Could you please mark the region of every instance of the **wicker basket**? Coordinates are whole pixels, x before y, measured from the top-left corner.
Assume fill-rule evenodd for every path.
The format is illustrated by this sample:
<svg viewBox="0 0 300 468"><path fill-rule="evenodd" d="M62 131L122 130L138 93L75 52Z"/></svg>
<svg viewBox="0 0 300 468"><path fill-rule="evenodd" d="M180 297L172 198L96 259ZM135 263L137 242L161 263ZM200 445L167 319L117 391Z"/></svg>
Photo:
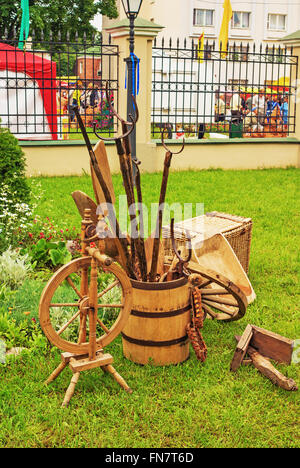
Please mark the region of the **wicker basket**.
<svg viewBox="0 0 300 468"><path fill-rule="evenodd" d="M204 235L208 232L212 233L222 233L231 246L246 273L248 273L249 268L250 252L252 229L252 219L214 211L201 216L180 222L175 224L174 232L176 241L177 248L185 244L186 238L184 233L187 229L192 239L194 239L201 234ZM170 226L165 226L162 233L165 255L174 255L170 237Z"/></svg>

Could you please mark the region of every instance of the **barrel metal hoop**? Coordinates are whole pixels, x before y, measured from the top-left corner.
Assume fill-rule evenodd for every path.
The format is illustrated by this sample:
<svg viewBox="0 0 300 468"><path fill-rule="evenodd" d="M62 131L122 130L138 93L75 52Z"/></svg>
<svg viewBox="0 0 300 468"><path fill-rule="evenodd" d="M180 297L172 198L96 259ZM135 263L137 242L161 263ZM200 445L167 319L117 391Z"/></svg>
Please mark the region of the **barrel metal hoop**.
<svg viewBox="0 0 300 468"><path fill-rule="evenodd" d="M131 311L131 315L138 317L149 318L167 318L184 314L185 313L191 309L191 305L188 305L183 308L175 310L168 311L162 312L146 312L142 311L134 310Z"/></svg>
<svg viewBox="0 0 300 468"><path fill-rule="evenodd" d="M188 340L188 336L186 335L182 337L175 339L167 341L151 341L136 339L128 336L123 332L121 332L122 337L127 341L133 344L139 345L139 346L160 347L166 347L174 345L185 342Z"/></svg>
<svg viewBox="0 0 300 468"><path fill-rule="evenodd" d="M188 280L184 277L175 280L167 282L160 282L162 283L156 282L141 282L134 280L130 279L132 286L135 289L148 290L154 290L158 291L161 290L165 290L176 289L186 284Z"/></svg>

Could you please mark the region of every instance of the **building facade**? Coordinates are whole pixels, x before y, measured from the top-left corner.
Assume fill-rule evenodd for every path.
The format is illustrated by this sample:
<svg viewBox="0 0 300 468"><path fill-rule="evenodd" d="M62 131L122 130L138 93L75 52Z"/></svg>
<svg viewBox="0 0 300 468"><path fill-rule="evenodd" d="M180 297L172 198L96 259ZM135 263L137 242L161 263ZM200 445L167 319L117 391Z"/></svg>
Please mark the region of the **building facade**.
<svg viewBox="0 0 300 468"><path fill-rule="evenodd" d="M285 36L292 33L300 28L300 2L296 0L257 0L243 1L231 0L233 15L229 29L229 44L237 43L262 44L275 44ZM158 39L162 38L175 40L196 39L204 32L205 40L212 42L218 40L223 14L223 0L143 0L140 16L165 27L158 35ZM119 20L125 17L121 0L117 0L117 4L120 14ZM114 20L110 21L103 16L103 29L111 25Z"/></svg>

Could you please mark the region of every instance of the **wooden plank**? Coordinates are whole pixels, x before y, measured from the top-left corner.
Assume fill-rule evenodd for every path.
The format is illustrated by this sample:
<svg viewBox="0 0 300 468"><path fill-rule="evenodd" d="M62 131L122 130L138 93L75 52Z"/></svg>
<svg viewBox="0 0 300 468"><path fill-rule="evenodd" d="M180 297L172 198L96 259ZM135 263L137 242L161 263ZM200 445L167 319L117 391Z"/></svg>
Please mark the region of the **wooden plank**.
<svg viewBox="0 0 300 468"><path fill-rule="evenodd" d="M260 328L256 326L252 325L253 332L253 336L251 340L251 346L255 348L260 354L266 357L274 360L279 363L290 364L291 362L293 350L293 340L287 338L267 330Z"/></svg>
<svg viewBox="0 0 300 468"><path fill-rule="evenodd" d="M253 335L252 327L249 323L239 340L231 363L230 369L231 371L235 371L238 369L242 362L247 351L250 342Z"/></svg>
<svg viewBox="0 0 300 468"><path fill-rule="evenodd" d="M95 367L105 366L113 363L113 357L109 354L104 354L100 355L96 355L96 359L90 360L87 358L79 360L71 359L70 363L69 364L70 369L75 373L90 369L97 368Z"/></svg>

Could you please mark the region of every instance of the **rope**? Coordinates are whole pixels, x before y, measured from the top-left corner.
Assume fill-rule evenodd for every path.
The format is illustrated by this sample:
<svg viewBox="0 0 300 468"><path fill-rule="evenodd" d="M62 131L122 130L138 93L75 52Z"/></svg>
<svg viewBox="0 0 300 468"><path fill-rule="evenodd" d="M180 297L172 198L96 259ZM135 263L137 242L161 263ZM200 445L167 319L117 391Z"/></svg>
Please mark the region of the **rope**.
<svg viewBox="0 0 300 468"><path fill-rule="evenodd" d="M130 57L133 65L132 82L132 94L135 96L139 94L140 84L140 60L134 53L130 53ZM125 89L127 89L127 81L128 69L128 65L126 66L125 81ZM136 74L137 76L137 83L136 80Z"/></svg>

